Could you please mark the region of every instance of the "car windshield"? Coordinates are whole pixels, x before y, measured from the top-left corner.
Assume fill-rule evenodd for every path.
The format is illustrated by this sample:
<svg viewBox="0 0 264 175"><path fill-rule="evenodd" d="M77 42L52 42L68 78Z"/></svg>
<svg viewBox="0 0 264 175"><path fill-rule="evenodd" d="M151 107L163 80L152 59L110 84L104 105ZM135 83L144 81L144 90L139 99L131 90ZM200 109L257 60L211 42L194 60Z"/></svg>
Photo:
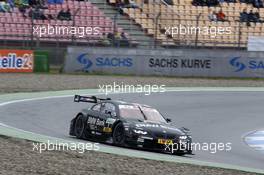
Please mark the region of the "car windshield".
<svg viewBox="0 0 264 175"><path fill-rule="evenodd" d="M167 123L163 116L159 113L160 112L156 110L156 109L148 107L141 107L142 110L144 114L147 119L147 120L157 122L161 122L165 123L163 122Z"/></svg>
<svg viewBox="0 0 264 175"><path fill-rule="evenodd" d="M119 105L120 115L120 116L124 118L135 119L144 121L145 120L143 115L140 110L139 107L132 105Z"/></svg>

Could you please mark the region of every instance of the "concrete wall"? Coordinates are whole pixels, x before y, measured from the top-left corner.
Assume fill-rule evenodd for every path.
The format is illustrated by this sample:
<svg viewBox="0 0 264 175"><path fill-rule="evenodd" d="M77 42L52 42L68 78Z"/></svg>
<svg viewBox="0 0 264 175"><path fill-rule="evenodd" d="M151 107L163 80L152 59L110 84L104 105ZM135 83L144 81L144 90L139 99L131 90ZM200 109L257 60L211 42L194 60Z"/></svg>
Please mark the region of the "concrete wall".
<svg viewBox="0 0 264 175"><path fill-rule="evenodd" d="M65 72L97 72L113 74L123 74L146 75L186 76L201 77L264 77L264 52L251 52L235 50L220 50L198 49L174 49L154 50L114 48L92 48L68 47L64 69Z"/></svg>

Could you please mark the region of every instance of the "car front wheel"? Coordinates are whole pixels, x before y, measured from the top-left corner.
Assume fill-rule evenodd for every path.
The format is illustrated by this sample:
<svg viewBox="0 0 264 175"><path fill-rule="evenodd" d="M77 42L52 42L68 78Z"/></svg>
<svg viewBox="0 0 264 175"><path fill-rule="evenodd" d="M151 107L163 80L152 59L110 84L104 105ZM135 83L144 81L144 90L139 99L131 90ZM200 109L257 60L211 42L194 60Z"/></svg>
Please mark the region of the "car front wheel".
<svg viewBox="0 0 264 175"><path fill-rule="evenodd" d="M123 124L121 122L117 124L114 130L113 135L113 142L115 145L122 146L124 144L125 140L125 132Z"/></svg>

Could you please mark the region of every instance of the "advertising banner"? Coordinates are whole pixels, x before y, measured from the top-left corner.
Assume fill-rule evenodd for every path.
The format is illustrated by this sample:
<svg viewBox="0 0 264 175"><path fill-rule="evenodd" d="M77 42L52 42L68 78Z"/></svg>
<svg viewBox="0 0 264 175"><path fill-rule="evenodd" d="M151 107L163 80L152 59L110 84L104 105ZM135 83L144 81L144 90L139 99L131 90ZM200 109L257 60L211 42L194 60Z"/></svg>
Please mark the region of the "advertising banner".
<svg viewBox="0 0 264 175"><path fill-rule="evenodd" d="M69 47L65 62L64 72L83 72L94 73L117 74L146 75L174 76L195 77L264 77L264 52L258 52L237 51L207 50L197 49L155 50L131 49L96 48L87 48Z"/></svg>
<svg viewBox="0 0 264 175"><path fill-rule="evenodd" d="M264 51L264 37L262 36L249 36L248 39L248 51Z"/></svg>
<svg viewBox="0 0 264 175"><path fill-rule="evenodd" d="M24 72L33 72L34 62L34 55L32 50L0 50L0 72L4 73L5 72L11 72L15 73Z"/></svg>

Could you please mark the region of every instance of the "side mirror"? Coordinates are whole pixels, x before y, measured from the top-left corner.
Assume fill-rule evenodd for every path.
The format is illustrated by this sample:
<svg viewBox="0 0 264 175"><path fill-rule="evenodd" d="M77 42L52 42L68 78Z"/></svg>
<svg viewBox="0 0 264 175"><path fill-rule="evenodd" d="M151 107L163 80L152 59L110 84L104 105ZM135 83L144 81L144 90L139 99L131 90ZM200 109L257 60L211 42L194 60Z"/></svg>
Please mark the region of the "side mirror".
<svg viewBox="0 0 264 175"><path fill-rule="evenodd" d="M167 123L170 123L172 120L170 118L166 118Z"/></svg>

